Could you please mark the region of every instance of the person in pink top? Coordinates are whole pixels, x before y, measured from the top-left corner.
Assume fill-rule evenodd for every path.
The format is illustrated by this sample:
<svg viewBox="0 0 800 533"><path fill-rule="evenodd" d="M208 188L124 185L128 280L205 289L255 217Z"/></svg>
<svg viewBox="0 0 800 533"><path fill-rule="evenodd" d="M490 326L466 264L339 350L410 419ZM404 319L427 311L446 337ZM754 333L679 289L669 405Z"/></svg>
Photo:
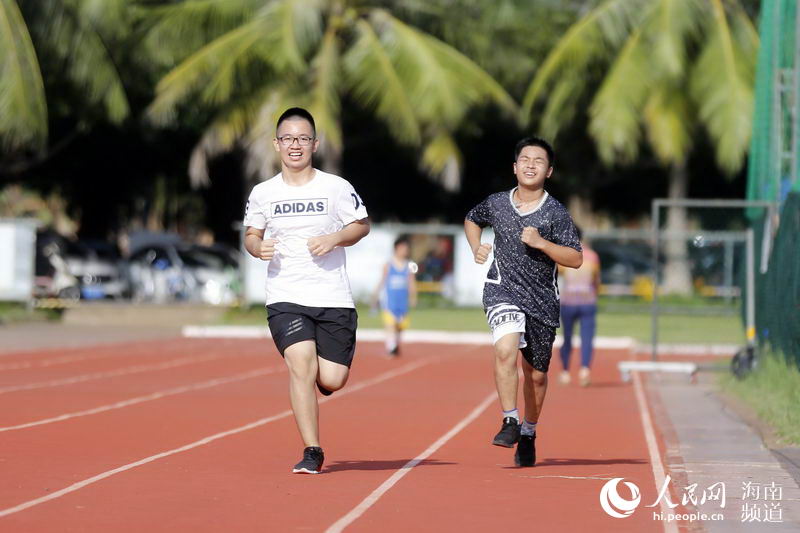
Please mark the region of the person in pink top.
<svg viewBox="0 0 800 533"><path fill-rule="evenodd" d="M581 368L579 372L579 382L582 387L590 384L590 368L593 352L593 345L596 328L597 298L600 281L600 262L597 253L582 240L584 262L578 269L560 268L559 277L560 306L563 332L563 342L560 351L563 368L559 381L563 384L568 384L571 380L569 370L569 365L572 348L572 335L575 322L580 322L581 347ZM581 229L577 232L582 237Z"/></svg>

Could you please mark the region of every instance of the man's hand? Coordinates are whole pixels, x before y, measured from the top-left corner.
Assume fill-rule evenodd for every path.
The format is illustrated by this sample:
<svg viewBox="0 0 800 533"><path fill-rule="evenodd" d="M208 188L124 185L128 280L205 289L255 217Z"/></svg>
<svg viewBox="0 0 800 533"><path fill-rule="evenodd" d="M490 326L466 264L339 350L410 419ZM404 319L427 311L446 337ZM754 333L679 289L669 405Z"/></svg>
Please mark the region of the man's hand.
<svg viewBox="0 0 800 533"><path fill-rule="evenodd" d="M263 239L260 246L259 253L259 258L265 261L269 261L274 257L275 251L275 247L278 242L274 239Z"/></svg>
<svg viewBox="0 0 800 533"><path fill-rule="evenodd" d="M473 250L474 255L474 259L477 264L484 264L488 258L489 255L492 249L492 245L487 243L483 243Z"/></svg>
<svg viewBox="0 0 800 533"><path fill-rule="evenodd" d="M330 234L310 238L307 242L308 249L313 256L322 256L333 250L337 244L336 235Z"/></svg>
<svg viewBox="0 0 800 533"><path fill-rule="evenodd" d="M539 233L538 229L533 227L525 227L521 235L521 241L531 248L538 249L542 249L548 241L543 238Z"/></svg>

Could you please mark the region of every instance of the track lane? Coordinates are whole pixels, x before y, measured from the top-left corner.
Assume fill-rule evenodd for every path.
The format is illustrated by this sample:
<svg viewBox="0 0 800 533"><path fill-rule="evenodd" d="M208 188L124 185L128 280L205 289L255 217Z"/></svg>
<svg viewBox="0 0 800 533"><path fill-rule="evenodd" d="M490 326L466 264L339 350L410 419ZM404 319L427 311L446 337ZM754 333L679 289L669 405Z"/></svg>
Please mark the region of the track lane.
<svg viewBox="0 0 800 533"><path fill-rule="evenodd" d="M261 427L123 473L41 505L0 519L0 523L24 526L27 531L44 531L55 519L77 530L89 529L102 530L112 524L115 531L174 530L219 531L219 517L226 517L226 529L238 531L263 531L266 523L272 531L292 530L295 522L314 518L320 529L340 512L373 490L388 469L396 469L417 454L419 446L435 440L454 418L464 414L464 401L486 395L485 386L460 398L453 393L463 385L474 388L475 383L453 383L447 387L438 387L451 373L455 357L447 355L437 360L441 347L429 348L396 361L364 356L357 364L359 369L348 389L364 381L374 365L379 370L396 369L411 362L431 363L414 371L349 395L336 395L322 406L322 435L329 462L325 474L318 476L291 475L290 468L299 458L302 447L290 416ZM301 494L303 499L318 496L326 500L326 515L315 517L298 508L298 499L292 495ZM429 406L432 399L438 401L439 417L427 420L419 415L421 405ZM281 406L288 407L284 375L279 393ZM175 428L186 442L185 429ZM415 431L402 435L411 426ZM420 466L433 466L429 460Z"/></svg>
<svg viewBox="0 0 800 533"><path fill-rule="evenodd" d="M348 388L384 370L424 358L443 357L411 373L323 404L321 430L327 458L323 476L291 476L288 469L298 460L301 445L290 415L261 427L138 467L25 511L0 519L0 525L27 531L51 531L53 523L75 531L221 531L324 531L449 429L493 389L490 354L485 347L410 345L401 361L389 361L375 356L383 349L377 344L360 343L353 379ZM345 531L483 531L507 528L519 529L521 513L531 513L530 526L547 530L662 531L641 508L631 518L620 520L605 516L598 503L599 490L607 478L623 477L640 485L644 504L655 498L655 486L632 390L618 383L613 365L622 355L601 355L596 365L595 386L588 389L551 385L538 443L540 465L532 470L511 468L512 451L488 445L500 421L494 405L412 470ZM211 411L214 425L218 419L236 420L252 404L287 408L285 374L275 379L275 387L233 387L165 403L160 412L169 420L215 401L224 405ZM169 423L152 435L153 413L129 418L130 410L119 411L126 416L102 430L99 415L80 433L99 436L117 431L125 424L150 443L188 440L187 426ZM58 478L66 484L76 482L81 474L73 472ZM86 464L83 472L102 464L94 458ZM110 442L108 454L121 451ZM44 489L54 490L66 485L51 484Z"/></svg>
<svg viewBox="0 0 800 533"><path fill-rule="evenodd" d="M523 529L551 531L628 531L632 532L663 531L663 524L652 520L652 510L643 508L655 500L657 491L633 389L619 381L616 364L628 354L603 352L594 365L594 387L560 386L551 380L537 441L537 467L521 469L513 466L513 450L492 446L489 441L499 428L500 417L496 403L432 456L432 460L453 462L452 468L416 468L347 528L347 532L457 531L478 532ZM608 479L622 477L637 484L643 495L641 507L628 519L616 519L609 516L599 506L599 491ZM554 361L553 369L561 367Z"/></svg>

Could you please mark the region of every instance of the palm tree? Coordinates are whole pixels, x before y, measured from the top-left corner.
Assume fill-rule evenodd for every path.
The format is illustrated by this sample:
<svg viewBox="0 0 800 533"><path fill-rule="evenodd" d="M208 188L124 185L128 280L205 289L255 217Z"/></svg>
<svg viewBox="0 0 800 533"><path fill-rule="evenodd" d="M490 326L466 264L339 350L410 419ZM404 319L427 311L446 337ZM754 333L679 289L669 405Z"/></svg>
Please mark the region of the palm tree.
<svg viewBox="0 0 800 533"><path fill-rule="evenodd" d="M523 115L530 118L536 105L546 96L539 121L544 134L552 137L575 118L576 108L588 87L597 87L588 110L588 129L604 164L632 163L637 157L644 140L661 164L669 169L669 198L686 198L688 190L687 159L699 129L703 129L713 143L717 165L730 175L742 168L749 145L752 118L754 75L758 39L756 29L738 0L605 0L587 12L556 44L532 80L523 103ZM686 242L682 239L667 239L668 262L664 282L665 291L687 292L691 286L686 255ZM668 211L667 230L671 232L686 231L687 221L685 209L673 208ZM590 82L599 80L599 87Z"/></svg>
<svg viewBox="0 0 800 533"><path fill-rule="evenodd" d="M63 77L72 87L81 93L84 105L100 107L100 113L117 124L129 115L129 105L112 52L115 43L128 34L130 19L128 0L106 0L99 2L92 0L0 0L0 147L10 151L24 150L42 153L48 145L48 113L47 90L50 79Z"/></svg>
<svg viewBox="0 0 800 533"><path fill-rule="evenodd" d="M207 182L207 158L242 144L248 148L248 168L267 175L274 165L271 143L275 118L285 108L294 104L308 107L315 117L324 148L323 157L327 169L337 171L343 144L340 112L344 97L376 114L400 143L422 148L421 165L447 189L456 191L460 184L460 154L453 135L473 107L491 101L511 114L516 112L515 102L491 76L454 48L398 18L384 6L386 2L363 0L187 0L154 8L150 12L151 27L145 44L150 54L166 66L175 65L160 81L148 115L159 124L167 124L188 116L199 107L215 112L190 160L190 174L195 184Z"/></svg>

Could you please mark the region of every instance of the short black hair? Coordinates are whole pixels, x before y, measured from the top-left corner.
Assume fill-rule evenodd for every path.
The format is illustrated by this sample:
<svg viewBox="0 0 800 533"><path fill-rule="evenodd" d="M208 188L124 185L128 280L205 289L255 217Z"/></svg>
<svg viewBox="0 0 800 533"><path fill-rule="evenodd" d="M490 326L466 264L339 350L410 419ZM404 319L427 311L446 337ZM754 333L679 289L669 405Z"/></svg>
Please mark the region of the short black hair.
<svg viewBox="0 0 800 533"><path fill-rule="evenodd" d="M548 156L549 167L553 167L555 162L555 153L551 145L545 140L541 138L533 136L523 138L523 139L518 142L515 148L514 161L518 159L519 155L524 148L528 146L537 146L543 148L546 152Z"/></svg>
<svg viewBox="0 0 800 533"><path fill-rule="evenodd" d="M406 235L400 235L394 242L394 248L396 249L399 245L404 244L410 246L410 238Z"/></svg>
<svg viewBox="0 0 800 533"><path fill-rule="evenodd" d="M311 125L314 136L316 136L316 128L314 119L310 112L303 108L297 107L292 107L283 112L278 119L276 126L276 132L283 121L294 118L299 118L307 120Z"/></svg>

